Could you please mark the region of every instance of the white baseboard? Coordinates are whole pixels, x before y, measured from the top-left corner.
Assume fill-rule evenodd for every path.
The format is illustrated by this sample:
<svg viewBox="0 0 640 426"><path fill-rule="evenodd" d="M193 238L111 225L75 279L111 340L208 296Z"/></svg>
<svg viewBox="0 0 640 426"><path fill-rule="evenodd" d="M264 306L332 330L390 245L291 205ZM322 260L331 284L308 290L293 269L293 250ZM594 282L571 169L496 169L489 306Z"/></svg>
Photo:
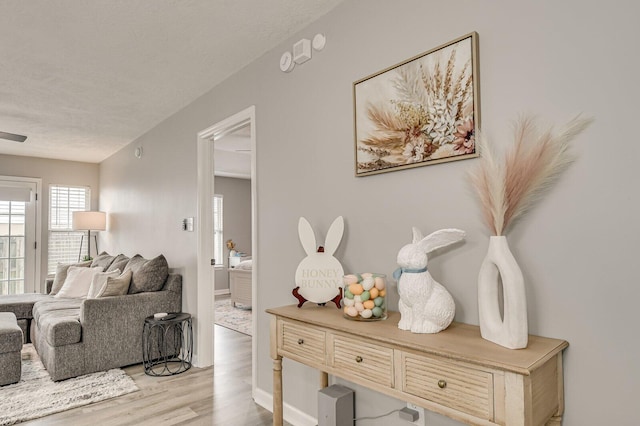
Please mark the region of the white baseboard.
<svg viewBox="0 0 640 426"><path fill-rule="evenodd" d="M222 289L218 290L215 290L214 292L214 296L230 294L230 289Z"/></svg>
<svg viewBox="0 0 640 426"><path fill-rule="evenodd" d="M295 426L317 426L318 422L317 419L309 415L286 403L283 403L283 416L285 421ZM273 412L273 399L272 394L259 388L256 388L254 394L254 401L259 405L271 412Z"/></svg>

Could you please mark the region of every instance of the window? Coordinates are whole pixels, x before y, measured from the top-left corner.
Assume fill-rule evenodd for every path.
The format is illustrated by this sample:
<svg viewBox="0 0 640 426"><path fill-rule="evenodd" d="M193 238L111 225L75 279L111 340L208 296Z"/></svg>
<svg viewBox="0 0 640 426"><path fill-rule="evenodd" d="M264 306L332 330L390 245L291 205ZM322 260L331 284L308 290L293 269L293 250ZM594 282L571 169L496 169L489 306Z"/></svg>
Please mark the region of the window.
<svg viewBox="0 0 640 426"><path fill-rule="evenodd" d="M213 200L213 209L214 231L214 254L215 266L223 266L224 264L223 228L223 195L214 195Z"/></svg>
<svg viewBox="0 0 640 426"><path fill-rule="evenodd" d="M0 201L0 295L7 295L20 294L24 293L25 275L25 241L26 237L25 228L25 221L26 213L25 202L13 201Z"/></svg>
<svg viewBox="0 0 640 426"><path fill-rule="evenodd" d="M48 274L54 274L58 263L72 263L77 262L81 247L81 243L83 232L76 231L72 231L72 212L77 211L88 211L90 208L90 188L86 187L81 187L50 185L49 223L48 268Z"/></svg>

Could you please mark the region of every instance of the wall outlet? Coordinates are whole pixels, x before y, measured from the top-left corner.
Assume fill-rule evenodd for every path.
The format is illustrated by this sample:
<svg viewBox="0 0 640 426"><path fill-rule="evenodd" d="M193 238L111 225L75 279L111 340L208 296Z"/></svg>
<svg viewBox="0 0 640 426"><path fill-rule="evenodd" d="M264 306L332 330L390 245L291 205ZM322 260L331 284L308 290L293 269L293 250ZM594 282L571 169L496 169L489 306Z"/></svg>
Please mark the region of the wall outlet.
<svg viewBox="0 0 640 426"><path fill-rule="evenodd" d="M407 422L407 424L411 424L421 426L426 426L426 410L423 408L415 404L407 402L407 407L413 410L414 410L418 411L419 415L418 419L416 421L412 422Z"/></svg>

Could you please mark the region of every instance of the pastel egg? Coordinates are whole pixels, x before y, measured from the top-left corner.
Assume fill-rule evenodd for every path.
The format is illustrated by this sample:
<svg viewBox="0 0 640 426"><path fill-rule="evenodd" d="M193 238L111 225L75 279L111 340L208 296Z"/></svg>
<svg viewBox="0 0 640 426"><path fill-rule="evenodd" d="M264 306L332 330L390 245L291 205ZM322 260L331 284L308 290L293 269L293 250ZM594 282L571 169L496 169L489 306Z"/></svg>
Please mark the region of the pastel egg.
<svg viewBox="0 0 640 426"><path fill-rule="evenodd" d="M375 306L380 307L384 302L384 298L382 297L378 297L374 299L374 302Z"/></svg>
<svg viewBox="0 0 640 426"><path fill-rule="evenodd" d="M375 306L375 304L373 300L368 300L364 302L363 305L365 309L366 310L370 310L374 308Z"/></svg>
<svg viewBox="0 0 640 426"><path fill-rule="evenodd" d="M386 294L386 290L382 289L384 290L380 290L379 293L379 297L384 297Z"/></svg>
<svg viewBox="0 0 640 426"><path fill-rule="evenodd" d="M344 309L344 313L347 314L348 312L348 306L345 305Z"/></svg>
<svg viewBox="0 0 640 426"><path fill-rule="evenodd" d="M364 290L370 290L373 286L374 288L375 281L373 277L365 277L362 282L362 286Z"/></svg>
<svg viewBox="0 0 640 426"><path fill-rule="evenodd" d="M343 302L346 308L347 307L353 306L355 305L355 301L356 300L347 298L343 300Z"/></svg>
<svg viewBox="0 0 640 426"><path fill-rule="evenodd" d="M362 273L361 275L363 279L373 277L373 274L371 273Z"/></svg>
<svg viewBox="0 0 640 426"><path fill-rule="evenodd" d="M363 302L369 300L371 296L369 291L366 290L359 296Z"/></svg>
<svg viewBox="0 0 640 426"><path fill-rule="evenodd" d="M348 274L350 275L345 275L343 278L345 284L347 285L354 284L358 282L358 278L357 276L353 274Z"/></svg>
<svg viewBox="0 0 640 426"><path fill-rule="evenodd" d="M377 289L379 290L383 290L385 287L385 282L383 278L381 277L376 277L374 280L374 284Z"/></svg>
<svg viewBox="0 0 640 426"><path fill-rule="evenodd" d="M362 285L355 283L357 284L353 284L349 285L349 291L354 295L361 295L364 290L362 286Z"/></svg>
<svg viewBox="0 0 640 426"><path fill-rule="evenodd" d="M377 298L379 294L379 290L376 288L374 287L369 290L371 300Z"/></svg>
<svg viewBox="0 0 640 426"><path fill-rule="evenodd" d="M383 312L382 308L381 308L377 306L371 310L374 317L378 318L382 316Z"/></svg>
<svg viewBox="0 0 640 426"><path fill-rule="evenodd" d="M357 311L358 312L362 312L364 309L364 307L362 303L356 302L354 306Z"/></svg>
<svg viewBox="0 0 640 426"><path fill-rule="evenodd" d="M349 299L353 299L354 297L353 293L350 292L348 288L345 288L344 293L344 297Z"/></svg>
<svg viewBox="0 0 640 426"><path fill-rule="evenodd" d="M355 297L354 295L354 300L356 303L361 302L363 301L361 295L356 295Z"/></svg>
<svg viewBox="0 0 640 426"><path fill-rule="evenodd" d="M368 309L364 309L360 314L361 317L366 319L371 318L373 314L372 310Z"/></svg>
<svg viewBox="0 0 640 426"><path fill-rule="evenodd" d="M351 306L352 307L348 307L346 311L347 314L352 317L356 317L358 314L358 312L355 307Z"/></svg>

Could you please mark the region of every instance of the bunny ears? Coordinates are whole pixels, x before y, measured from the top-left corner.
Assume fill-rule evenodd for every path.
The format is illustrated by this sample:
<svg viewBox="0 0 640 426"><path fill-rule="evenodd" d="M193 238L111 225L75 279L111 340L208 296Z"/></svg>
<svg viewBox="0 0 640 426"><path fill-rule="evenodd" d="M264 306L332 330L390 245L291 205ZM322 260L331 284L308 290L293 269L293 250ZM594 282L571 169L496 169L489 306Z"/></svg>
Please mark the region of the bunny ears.
<svg viewBox="0 0 640 426"><path fill-rule="evenodd" d="M413 226L413 244L417 244L426 254L436 249L447 246L464 239L466 235L465 231L453 228L449 229L442 229L434 232L426 237L424 237L419 229Z"/></svg>
<svg viewBox="0 0 640 426"><path fill-rule="evenodd" d="M344 221L341 215L334 220L329 229L326 238L324 248L325 252L330 256L337 250L342 238L344 230ZM298 230L301 243L308 256L316 253L317 249L315 234L309 222L304 217L300 217L298 226Z"/></svg>

